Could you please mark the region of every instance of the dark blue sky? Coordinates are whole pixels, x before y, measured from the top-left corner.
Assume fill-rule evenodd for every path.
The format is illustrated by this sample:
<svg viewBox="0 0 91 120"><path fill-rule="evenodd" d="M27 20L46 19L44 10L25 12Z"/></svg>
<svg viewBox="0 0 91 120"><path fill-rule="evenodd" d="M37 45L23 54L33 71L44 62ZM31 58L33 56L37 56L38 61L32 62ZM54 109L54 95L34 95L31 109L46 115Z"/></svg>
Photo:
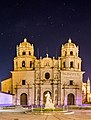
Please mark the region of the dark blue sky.
<svg viewBox="0 0 91 120"><path fill-rule="evenodd" d="M49 56L56 56L56 50L59 57L61 51L60 49L62 44L66 43L68 39L68 38L72 38L73 42L80 47L79 55L82 59L82 70L86 72L84 76L84 81L86 81L88 76L89 76L91 80L91 49L90 51L91 45L91 1L89 0L0 0L0 81L3 79L8 78L10 75L10 71L13 70L13 59L15 55L16 57L16 45L23 41L24 38L26 37L30 43L33 43L35 47L35 54L37 57L37 48L41 49L40 50L40 56L45 56L46 54L47 48L48 50Z"/></svg>

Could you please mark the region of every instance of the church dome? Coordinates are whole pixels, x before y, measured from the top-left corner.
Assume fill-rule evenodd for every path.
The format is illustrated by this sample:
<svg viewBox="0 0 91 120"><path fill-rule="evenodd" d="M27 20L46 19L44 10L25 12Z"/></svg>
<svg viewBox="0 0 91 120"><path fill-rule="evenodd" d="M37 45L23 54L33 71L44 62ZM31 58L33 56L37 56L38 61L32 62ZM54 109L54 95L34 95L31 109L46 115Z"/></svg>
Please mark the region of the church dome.
<svg viewBox="0 0 91 120"><path fill-rule="evenodd" d="M34 47L32 43L31 45L28 41L27 43L27 39L25 37L23 42L19 44L19 47L17 44L17 57L19 55L20 56L25 55L23 56L28 55L32 55L33 57L34 53Z"/></svg>
<svg viewBox="0 0 91 120"><path fill-rule="evenodd" d="M67 48L76 48L76 46L73 42L72 44L70 37L67 44L66 42L66 44L62 47Z"/></svg>
<svg viewBox="0 0 91 120"><path fill-rule="evenodd" d="M28 43L26 38L24 38L24 42L20 43L19 47L30 47L31 45L29 42Z"/></svg>

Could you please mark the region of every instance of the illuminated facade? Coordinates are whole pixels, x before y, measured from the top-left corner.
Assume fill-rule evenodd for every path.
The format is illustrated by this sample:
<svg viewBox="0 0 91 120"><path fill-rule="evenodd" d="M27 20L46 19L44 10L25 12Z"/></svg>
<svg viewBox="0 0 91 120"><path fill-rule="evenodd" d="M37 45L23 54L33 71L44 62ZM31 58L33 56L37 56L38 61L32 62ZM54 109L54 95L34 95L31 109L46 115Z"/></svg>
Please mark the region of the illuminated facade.
<svg viewBox="0 0 91 120"><path fill-rule="evenodd" d="M2 91L7 92L14 94L15 94L14 99L14 104L17 105L35 105L39 106L41 105L45 105L45 95L48 91L50 93L53 103L58 106L63 105L81 105L82 103L82 89L83 81L82 83L83 77L83 71L81 71L81 59L78 52L80 48L73 43L72 42L70 38L67 43L63 45L62 44L61 52L61 56L58 57L58 59L48 57L48 53L45 58L40 57L38 60L34 55L34 47L32 43L32 45L25 39L24 38L24 42L20 43L20 45L16 47L17 53L17 54L15 58L14 59L14 71L11 71L12 77L8 79L2 81L1 86Z"/></svg>
<svg viewBox="0 0 91 120"><path fill-rule="evenodd" d="M87 82L88 83L83 83L82 88L82 97L83 95L82 100L83 98L83 103L91 103L91 98L90 85L90 79L88 77Z"/></svg>

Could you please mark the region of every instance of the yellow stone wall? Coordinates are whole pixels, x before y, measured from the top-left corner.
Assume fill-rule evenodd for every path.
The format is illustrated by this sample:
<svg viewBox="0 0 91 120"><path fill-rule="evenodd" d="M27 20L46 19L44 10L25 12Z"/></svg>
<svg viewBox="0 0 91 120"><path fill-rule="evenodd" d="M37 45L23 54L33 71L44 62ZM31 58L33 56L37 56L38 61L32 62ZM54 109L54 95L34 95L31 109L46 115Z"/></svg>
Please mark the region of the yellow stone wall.
<svg viewBox="0 0 91 120"><path fill-rule="evenodd" d="M17 93L16 92L16 87L19 87L17 88L22 90L21 91L23 90L21 88L25 88L23 89L28 88L28 83L30 87L31 87L34 81L34 71L12 71L12 75L13 85L13 94ZM25 80L26 81L26 85L22 85L22 80Z"/></svg>
<svg viewBox="0 0 91 120"><path fill-rule="evenodd" d="M3 92L7 92L8 94L9 90L11 94L11 78L9 78L1 82L1 88Z"/></svg>

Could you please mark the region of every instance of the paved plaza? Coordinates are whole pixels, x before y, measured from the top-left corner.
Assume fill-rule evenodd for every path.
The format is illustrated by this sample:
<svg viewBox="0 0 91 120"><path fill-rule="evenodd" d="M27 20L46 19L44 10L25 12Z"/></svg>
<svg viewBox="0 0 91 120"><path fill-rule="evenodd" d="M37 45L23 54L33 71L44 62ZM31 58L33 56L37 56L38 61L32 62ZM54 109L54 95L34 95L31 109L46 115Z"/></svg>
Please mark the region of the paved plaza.
<svg viewBox="0 0 91 120"><path fill-rule="evenodd" d="M91 110L74 110L71 112L66 113L64 112L65 113L61 112L55 112L41 113L30 112L24 113L0 113L0 120L91 120Z"/></svg>

